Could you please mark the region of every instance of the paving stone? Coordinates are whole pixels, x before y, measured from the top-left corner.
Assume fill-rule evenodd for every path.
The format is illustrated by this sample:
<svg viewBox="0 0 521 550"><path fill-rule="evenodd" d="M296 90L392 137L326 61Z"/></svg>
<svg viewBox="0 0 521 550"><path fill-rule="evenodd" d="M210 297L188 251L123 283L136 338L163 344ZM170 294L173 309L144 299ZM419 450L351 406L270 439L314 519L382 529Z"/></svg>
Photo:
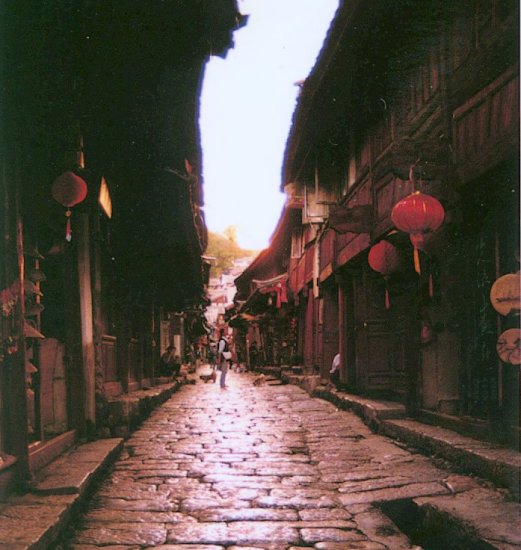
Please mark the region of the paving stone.
<svg viewBox="0 0 521 550"><path fill-rule="evenodd" d="M181 511L186 512L195 512L212 508L237 508L239 509L248 507L249 505L248 501L239 499L223 499L218 497L218 495L213 498L186 498L181 504Z"/></svg>
<svg viewBox="0 0 521 550"><path fill-rule="evenodd" d="M324 496L317 498L307 498L304 496L284 496L274 497L269 496L265 497L262 497L256 500L257 504L262 507L275 508L293 508L297 509L316 508L336 508L339 503L338 497Z"/></svg>
<svg viewBox="0 0 521 550"><path fill-rule="evenodd" d="M317 550L383 550L389 550L389 547L376 542L370 541L349 541L347 548L345 542L320 542L314 545L313 549L314 548ZM417 550L421 550L420 548Z"/></svg>
<svg viewBox="0 0 521 550"><path fill-rule="evenodd" d="M188 515L177 512L139 511L123 510L103 509L98 509L90 510L85 516L87 523L90 521L111 523L118 522L149 523L153 523L196 522L196 519Z"/></svg>
<svg viewBox="0 0 521 550"><path fill-rule="evenodd" d="M239 509L225 509L207 510L198 514L198 519L203 522L213 522L218 521L225 522L253 520L284 521L294 521L298 520L298 513L294 510L267 509L265 508L241 508Z"/></svg>
<svg viewBox="0 0 521 550"><path fill-rule="evenodd" d="M301 538L304 542L311 543L315 543L325 541L337 542L360 541L367 540L367 538L359 532L354 530L347 530L331 528L307 528L299 530Z"/></svg>
<svg viewBox="0 0 521 550"><path fill-rule="evenodd" d="M228 530L228 536L236 543L246 544L265 543L286 543L284 544L298 543L300 539L297 529L285 525L281 525L276 522L269 522L259 521L257 522L236 522L229 525Z"/></svg>
<svg viewBox="0 0 521 550"><path fill-rule="evenodd" d="M70 548L148 548L168 550L299 550L306 548L321 550L371 549L413 550L410 540L372 503L412 498L425 507L449 509L449 499L466 495L478 489L476 480L437 468L428 458L411 453L388 438L373 434L354 413L337 410L331 403L311 398L296 386L253 387L252 376L230 374L230 387L225 397L216 385L185 386L151 415L126 443L126 449L114 466L112 474L98 491L71 538ZM489 540L500 541L505 545L515 543L515 537L499 539L488 533ZM476 514L468 522L488 521ZM498 511L503 503L500 498L497 502Z"/></svg>
<svg viewBox="0 0 521 550"><path fill-rule="evenodd" d="M144 511L163 512L179 511L179 503L174 501L160 501L157 499L137 499L129 500L114 498L105 498L101 500L101 506L107 509Z"/></svg>
<svg viewBox="0 0 521 550"><path fill-rule="evenodd" d="M318 521L322 520L345 519L349 519L353 516L346 509L341 508L337 508L327 509L321 508L323 509L310 509L300 510L299 513L300 518L304 521Z"/></svg>
<svg viewBox="0 0 521 550"><path fill-rule="evenodd" d="M305 487L316 486L319 482L321 478L318 472L315 476L286 476L281 479L280 484L282 486L300 486ZM336 489L336 486L330 486L328 489L327 484L320 484L326 490L332 489Z"/></svg>
<svg viewBox="0 0 521 550"><path fill-rule="evenodd" d="M246 486L252 487L253 484L260 488L266 487L270 487L279 483L280 482L280 478L273 475L265 475L261 474L251 475L216 474L214 475L205 475L202 481L210 483L229 482L238 483L243 482L247 484Z"/></svg>
<svg viewBox="0 0 521 550"><path fill-rule="evenodd" d="M94 527L88 527L80 531L75 540L81 544L88 544L100 546L106 546L110 544L145 545L155 545L165 543L167 530L163 527L153 524L114 523L109 525L98 524Z"/></svg>
<svg viewBox="0 0 521 550"><path fill-rule="evenodd" d="M167 531L167 543L196 543L213 544L218 543L227 545L235 542L229 538L226 523L216 522L214 523L204 523L194 524L190 523L184 524L179 524Z"/></svg>
<svg viewBox="0 0 521 550"><path fill-rule="evenodd" d="M155 550L224 550L225 547L220 545L193 544L167 544L151 547L146 547Z"/></svg>
<svg viewBox="0 0 521 550"><path fill-rule="evenodd" d="M395 487L363 492L346 494L339 496L339 500L343 505L348 507L352 504L378 502L408 498L413 498L421 496L446 494L450 491L446 487L439 483L411 483L399 487Z"/></svg>
<svg viewBox="0 0 521 550"><path fill-rule="evenodd" d="M355 521L358 528L368 539L381 544L385 547L395 550L408 550L414 548L407 536L402 533L390 519L377 509L374 508L367 512L355 515Z"/></svg>

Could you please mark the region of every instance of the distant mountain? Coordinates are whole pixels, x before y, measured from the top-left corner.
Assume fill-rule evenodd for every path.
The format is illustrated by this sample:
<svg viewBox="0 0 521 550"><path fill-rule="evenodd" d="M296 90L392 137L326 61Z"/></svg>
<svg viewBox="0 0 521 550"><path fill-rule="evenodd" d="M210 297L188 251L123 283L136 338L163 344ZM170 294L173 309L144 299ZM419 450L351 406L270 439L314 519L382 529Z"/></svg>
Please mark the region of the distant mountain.
<svg viewBox="0 0 521 550"><path fill-rule="evenodd" d="M245 269L249 263L248 259L252 260L257 255L258 251L242 249L238 244L236 237L236 231L234 227L230 226L224 230L223 234L216 233L208 231L208 246L205 255L215 258L212 266L211 277L219 277L221 273L230 271L239 266L236 264L244 265L243 269Z"/></svg>

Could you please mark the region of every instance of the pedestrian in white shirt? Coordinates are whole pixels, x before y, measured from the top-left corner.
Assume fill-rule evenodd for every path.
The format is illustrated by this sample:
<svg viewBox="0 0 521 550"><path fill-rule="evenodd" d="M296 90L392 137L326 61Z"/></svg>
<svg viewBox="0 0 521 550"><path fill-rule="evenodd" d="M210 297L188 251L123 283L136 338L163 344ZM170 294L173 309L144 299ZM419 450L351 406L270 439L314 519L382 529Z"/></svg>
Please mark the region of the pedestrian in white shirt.
<svg viewBox="0 0 521 550"><path fill-rule="evenodd" d="M338 352L334 357L332 363L330 373L330 379L332 383L333 383L336 387L339 381L340 359L340 355Z"/></svg>

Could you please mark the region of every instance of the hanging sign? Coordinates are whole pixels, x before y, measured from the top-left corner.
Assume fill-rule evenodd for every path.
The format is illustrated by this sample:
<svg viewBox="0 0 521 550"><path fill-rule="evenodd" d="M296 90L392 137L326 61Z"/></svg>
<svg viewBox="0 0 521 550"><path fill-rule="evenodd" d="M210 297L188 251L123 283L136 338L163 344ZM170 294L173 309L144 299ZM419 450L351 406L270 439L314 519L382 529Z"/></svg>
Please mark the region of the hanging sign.
<svg viewBox="0 0 521 550"><path fill-rule="evenodd" d="M499 336L496 347L497 352L501 360L505 363L516 365L521 365L521 329L516 328L512 328L505 331Z"/></svg>
<svg viewBox="0 0 521 550"><path fill-rule="evenodd" d="M101 180L99 195L97 200L108 218L112 218L112 203L109 188L105 178L103 176Z"/></svg>
<svg viewBox="0 0 521 550"><path fill-rule="evenodd" d="M519 313L520 309L520 278L519 274L507 274L498 278L493 284L490 291L490 301L495 310L500 314L505 316L511 313Z"/></svg>

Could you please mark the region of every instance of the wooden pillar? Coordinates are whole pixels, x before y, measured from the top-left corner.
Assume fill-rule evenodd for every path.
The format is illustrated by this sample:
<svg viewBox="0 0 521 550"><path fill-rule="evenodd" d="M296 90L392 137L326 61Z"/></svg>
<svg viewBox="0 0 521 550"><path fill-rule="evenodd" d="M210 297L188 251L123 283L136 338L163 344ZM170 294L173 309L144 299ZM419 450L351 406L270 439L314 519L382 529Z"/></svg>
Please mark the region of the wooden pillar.
<svg viewBox="0 0 521 550"><path fill-rule="evenodd" d="M117 364L118 376L122 386L123 392L128 393L129 391L129 381L130 375L129 371L130 365L129 349L131 332L130 327L130 307L126 304L120 306L120 311L118 311L118 320L116 332L117 340Z"/></svg>
<svg viewBox="0 0 521 550"><path fill-rule="evenodd" d="M28 435L27 431L28 421L26 386L25 363L24 320L24 284L23 228L19 214L18 201L16 197L16 204L15 211L17 212L15 233L16 243L16 250L18 269L18 277L20 288L19 301L14 313L16 326L16 331L19 335L17 352L7 357L4 367L7 374L7 382L4 387L6 402L6 412L9 411L8 424L6 428L5 441L7 452L17 458L17 477L21 480L26 480L30 478L28 454Z"/></svg>
<svg viewBox="0 0 521 550"><path fill-rule="evenodd" d="M420 343L421 329L422 325L420 312L421 308L421 292L417 281L412 281L406 287L404 292L396 300L394 311L396 318L395 325L398 325L398 320L401 316L405 323L404 356L404 363L405 381L404 386L405 392L404 403L407 416L414 416L418 413L420 405L420 375L422 367L422 356Z"/></svg>
<svg viewBox="0 0 521 550"><path fill-rule="evenodd" d="M314 324L315 316L314 299L312 291L308 291L307 296L307 305L306 309L304 331L305 331L304 350L304 367L310 367L313 365L314 355Z"/></svg>
<svg viewBox="0 0 521 550"><path fill-rule="evenodd" d="M87 424L87 431L94 428L96 423L95 408L95 364L93 318L91 279L89 225L89 219L87 214L81 214L76 218L77 232L78 270L80 309L82 359L83 367L82 371L84 391L84 417Z"/></svg>
<svg viewBox="0 0 521 550"><path fill-rule="evenodd" d="M338 300L338 330L339 332L338 347L340 355L340 366L339 379L341 384L344 385L347 383L347 330L346 323L345 300L345 295L342 281L341 278L338 282L338 290L337 294Z"/></svg>
<svg viewBox="0 0 521 550"><path fill-rule="evenodd" d="M421 364L420 342L421 322L416 308L413 308L408 318L407 337L405 364L405 390L406 392L405 399L406 415L413 416L417 414L419 409L419 388Z"/></svg>
<svg viewBox="0 0 521 550"><path fill-rule="evenodd" d="M93 217L94 223L94 233L96 236L93 240L92 247L93 279L92 283L93 333L95 371L96 393L103 394L103 386L106 381L104 378L103 349L103 337L105 330L103 319L102 286L101 248L99 236L101 232L100 219L96 214L96 208Z"/></svg>

